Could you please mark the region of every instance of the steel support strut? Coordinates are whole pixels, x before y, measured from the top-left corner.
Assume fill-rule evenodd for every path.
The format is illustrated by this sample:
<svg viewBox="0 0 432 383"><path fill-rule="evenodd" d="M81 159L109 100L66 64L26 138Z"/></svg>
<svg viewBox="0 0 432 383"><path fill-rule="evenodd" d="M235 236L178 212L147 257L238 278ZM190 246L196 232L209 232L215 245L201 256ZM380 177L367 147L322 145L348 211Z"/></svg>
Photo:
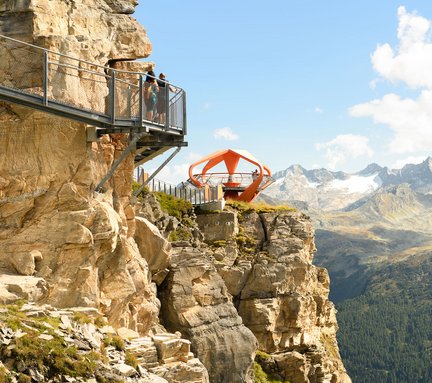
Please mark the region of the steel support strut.
<svg viewBox="0 0 432 383"><path fill-rule="evenodd" d="M146 134L144 133L140 133L138 134L134 134L127 148L125 149L117 160L115 160L111 168L107 174L101 181L97 186L95 190L96 192L100 192L103 186L112 176L117 168L120 164L126 157L135 147L136 143Z"/></svg>

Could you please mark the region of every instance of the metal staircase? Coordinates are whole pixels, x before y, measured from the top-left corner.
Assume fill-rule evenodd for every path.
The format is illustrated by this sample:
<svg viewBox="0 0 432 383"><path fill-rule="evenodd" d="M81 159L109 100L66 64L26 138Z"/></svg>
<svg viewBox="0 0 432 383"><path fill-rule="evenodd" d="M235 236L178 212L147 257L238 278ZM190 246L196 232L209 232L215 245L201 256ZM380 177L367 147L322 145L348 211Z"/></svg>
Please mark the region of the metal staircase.
<svg viewBox="0 0 432 383"><path fill-rule="evenodd" d="M103 66L46 49L5 36L0 35L0 100L38 110L58 116L87 124L93 127L93 139L97 140L102 134L129 133L131 144L135 150L135 166L138 166L174 147L188 146L185 137L187 132L186 119L186 92L179 87L167 86L159 88L166 100L165 117L163 123L158 122L155 116L148 113L144 96L146 74L119 70Z"/></svg>

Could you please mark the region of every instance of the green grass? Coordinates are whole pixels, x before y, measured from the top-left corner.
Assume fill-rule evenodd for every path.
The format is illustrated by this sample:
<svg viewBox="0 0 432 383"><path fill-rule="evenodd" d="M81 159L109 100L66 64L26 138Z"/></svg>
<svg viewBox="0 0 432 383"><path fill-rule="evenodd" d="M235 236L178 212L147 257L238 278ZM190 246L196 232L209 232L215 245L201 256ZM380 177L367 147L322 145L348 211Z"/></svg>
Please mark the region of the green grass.
<svg viewBox="0 0 432 383"><path fill-rule="evenodd" d="M180 220L190 212L191 212L193 207L191 203L189 202L161 192L156 192L154 193L163 211L170 215L175 217Z"/></svg>
<svg viewBox="0 0 432 383"><path fill-rule="evenodd" d="M104 345L107 346L112 346L116 348L116 350L120 351L124 351L125 349L125 343L123 339L121 337L117 336L106 336L103 341Z"/></svg>
<svg viewBox="0 0 432 383"><path fill-rule="evenodd" d="M254 371L255 378L254 383L291 383L286 380L282 380L279 378L274 376L266 370L270 367L272 371L278 370L273 359L271 361L271 355L259 350L257 350L253 367Z"/></svg>
<svg viewBox="0 0 432 383"><path fill-rule="evenodd" d="M125 355L125 364L126 364L136 369L137 368L139 364L137 359L135 355L134 354L130 352L126 352Z"/></svg>
<svg viewBox="0 0 432 383"><path fill-rule="evenodd" d="M254 374L255 376L254 383L290 383L289 381L285 380L276 379L269 375L264 371L262 367L259 363L255 361L253 365Z"/></svg>
<svg viewBox="0 0 432 383"><path fill-rule="evenodd" d="M134 194L141 186L141 184L135 181L132 181L132 194ZM148 187L144 187L142 191L138 197L139 200L142 199L142 195L145 195L149 193L150 192Z"/></svg>
<svg viewBox="0 0 432 383"><path fill-rule="evenodd" d="M170 242L181 241L189 241L191 238L192 240L192 235L190 231L185 228L181 227L178 227L177 229L173 231L169 234L168 239Z"/></svg>
<svg viewBox="0 0 432 383"><path fill-rule="evenodd" d="M227 241L225 240L216 240L209 242L209 245L216 248L225 247L227 245Z"/></svg>
<svg viewBox="0 0 432 383"><path fill-rule="evenodd" d="M255 239L245 234L240 225L240 229L239 233L235 236L235 239L240 256L248 258L248 257L252 257L256 252L256 244Z"/></svg>
<svg viewBox="0 0 432 383"><path fill-rule="evenodd" d="M74 377L90 378L95 376L99 362L102 358L101 354L93 351L85 353L78 352L77 347L66 344L63 336L57 335L54 330L60 326L59 318L45 316L28 318L20 309L20 305L15 304L0 306L5 311L0 313L0 323L4 326L25 332L24 336L14 339L13 348L5 344L0 345L0 356L7 359L7 365L10 370L16 371L19 364L23 364L29 369L38 370L47 380L59 375L68 375ZM17 381L23 383L32 382L31 377L24 372L17 375ZM5 369L0 369L0 382L7 382L11 381ZM50 334L53 338L49 340L39 339L41 333Z"/></svg>
<svg viewBox="0 0 432 383"><path fill-rule="evenodd" d="M248 213L255 212L259 214L262 213L280 212L285 211L295 211L297 210L293 207L282 205L278 205L276 206L260 202L258 203L252 203L254 202L249 203L240 201L227 201L226 205L241 213Z"/></svg>
<svg viewBox="0 0 432 383"><path fill-rule="evenodd" d="M27 329L28 333L24 336L15 340L16 347L11 350L11 356L14 361L15 367L19 362L23 362L28 368L36 368L47 377L52 377L59 374L64 375L69 375L75 377L85 377L89 378L93 376L97 366L97 362L100 358L99 354L92 352L84 354L79 354L77 349L73 346L66 347L62 337L55 337L49 341L38 339L39 333L31 332Z"/></svg>

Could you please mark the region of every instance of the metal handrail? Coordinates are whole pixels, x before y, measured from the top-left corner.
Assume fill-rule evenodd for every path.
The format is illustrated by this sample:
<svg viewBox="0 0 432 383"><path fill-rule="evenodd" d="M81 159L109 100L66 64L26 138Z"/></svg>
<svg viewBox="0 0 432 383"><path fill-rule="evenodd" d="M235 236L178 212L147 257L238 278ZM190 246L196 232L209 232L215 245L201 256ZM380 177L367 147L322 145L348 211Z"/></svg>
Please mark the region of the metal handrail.
<svg viewBox="0 0 432 383"><path fill-rule="evenodd" d="M207 192L203 189L197 188L187 183L182 182L180 185L174 185L156 178L152 178L146 186L150 192L161 192L189 202L196 206L213 202L218 201L218 192L217 187L210 187ZM141 168L137 168L134 177L135 181L144 183L144 177L145 171Z"/></svg>
<svg viewBox="0 0 432 383"><path fill-rule="evenodd" d="M235 173L217 172L212 173L200 174L195 174L192 176L204 184L214 186L218 184L221 184L226 187L233 187L244 188L250 185L258 177L251 172L247 173L243 172ZM259 189L263 189L265 184L266 187L275 181L270 175L264 175L260 185Z"/></svg>
<svg viewBox="0 0 432 383"><path fill-rule="evenodd" d="M156 80L166 84L162 91L166 92L164 97L166 105L164 112L155 117L156 110L149 113L143 93L144 89L144 77L156 78L146 73L116 69L78 58L15 39L11 37L0 35L0 46L14 43L13 47L6 47L12 50L15 46L28 48L33 50L32 55L36 54L36 60L27 62L27 72L42 73L42 81L37 85L37 75L31 80L20 75L19 70L14 65L14 60L9 63L5 60L5 65L10 67L0 78L0 87L6 90L10 100L10 91L30 95L33 100L39 98L42 105L53 108L59 104L84 111L90 111L94 113L89 115L89 119L100 120L99 116L108 117L107 121L103 120L105 125L117 126L144 127L160 126L175 135L177 131L184 135L186 134L186 94L184 90L161 79ZM86 95L82 102L71 94L67 92L68 88L63 89L55 88L61 78L64 82L68 78L76 81L75 86ZM32 60L33 56L27 58L23 55L21 60L17 60L14 56L10 56L22 65L26 65L25 59ZM93 83L98 90L94 91L82 84L87 81ZM175 88L176 92L171 92L169 84ZM87 76L81 76L87 72Z"/></svg>

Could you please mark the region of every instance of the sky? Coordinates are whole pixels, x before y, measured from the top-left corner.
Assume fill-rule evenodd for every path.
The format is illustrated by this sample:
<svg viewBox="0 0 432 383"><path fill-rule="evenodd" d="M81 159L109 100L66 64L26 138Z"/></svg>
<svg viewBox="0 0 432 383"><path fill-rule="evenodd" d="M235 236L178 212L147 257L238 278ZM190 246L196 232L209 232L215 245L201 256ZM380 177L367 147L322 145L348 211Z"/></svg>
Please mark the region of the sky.
<svg viewBox="0 0 432 383"><path fill-rule="evenodd" d="M158 0L153 2L141 0L133 16L145 27L153 46L153 54L145 60L156 62L155 73L164 72L170 82L183 88L187 92L188 144L156 177L174 184L188 178L187 171L190 163L217 150L232 148L248 150L274 172L285 169L293 164L299 164L308 169L324 167L333 170L356 172L373 162L392 168L399 168L408 163L419 163L431 154L432 142L432 2L423 0L400 1L386 0L340 1L297 0L239 1ZM146 165L146 170L152 171L168 156L169 152ZM254 170L243 163L244 171Z"/></svg>

